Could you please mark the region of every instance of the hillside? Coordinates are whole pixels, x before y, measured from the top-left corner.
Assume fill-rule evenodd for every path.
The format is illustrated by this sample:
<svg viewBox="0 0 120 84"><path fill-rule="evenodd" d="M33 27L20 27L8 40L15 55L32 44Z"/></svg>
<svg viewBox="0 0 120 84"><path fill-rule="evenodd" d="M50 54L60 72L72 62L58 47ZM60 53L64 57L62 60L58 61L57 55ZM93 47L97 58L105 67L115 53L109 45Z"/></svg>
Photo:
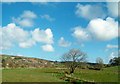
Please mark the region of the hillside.
<svg viewBox="0 0 120 84"><path fill-rule="evenodd" d="M34 58L26 57L18 56L4 55L0 55L0 58L2 58L2 67L7 68L37 68L41 67L39 68L46 67L53 67L54 66L54 62L52 61L50 61L42 59Z"/></svg>
<svg viewBox="0 0 120 84"><path fill-rule="evenodd" d="M54 67L65 68L64 63L66 62L57 62L43 59L28 57L19 56L5 55L0 55L0 57L2 60L1 59L2 63L0 65L2 65L3 68L39 68L50 67ZM80 63L79 65L79 68L85 69L89 68L90 69L94 69L94 68L96 65L96 63L93 63L88 62L84 63ZM104 64L104 66L107 66L107 64Z"/></svg>

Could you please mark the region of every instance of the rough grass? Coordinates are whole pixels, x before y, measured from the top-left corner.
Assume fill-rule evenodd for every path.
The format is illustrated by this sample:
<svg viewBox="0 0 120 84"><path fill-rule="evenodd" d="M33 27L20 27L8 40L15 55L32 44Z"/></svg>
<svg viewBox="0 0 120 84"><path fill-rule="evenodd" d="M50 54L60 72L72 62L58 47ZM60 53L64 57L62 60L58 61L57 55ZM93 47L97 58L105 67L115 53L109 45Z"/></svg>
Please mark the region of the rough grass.
<svg viewBox="0 0 120 84"><path fill-rule="evenodd" d="M61 80L55 76L53 75L56 73L53 73L53 69L45 68L43 69L4 69L3 71L3 75L2 73L3 77L2 75L3 82L61 82L64 80Z"/></svg>
<svg viewBox="0 0 120 84"><path fill-rule="evenodd" d="M118 82L118 67L108 67L110 68L106 68L104 69L99 71L98 69L98 71L94 70L76 70L76 72L74 76L75 76L84 80L92 81L97 82Z"/></svg>
<svg viewBox="0 0 120 84"><path fill-rule="evenodd" d="M64 82L66 81L59 79L64 76L64 71L66 70L62 70L53 68L40 68L42 69L38 68L40 69L3 69L3 79L2 77L3 82ZM73 76L82 80L85 80L99 82L118 82L118 67L108 67L110 68L106 68L100 71L93 70L77 69L76 70Z"/></svg>

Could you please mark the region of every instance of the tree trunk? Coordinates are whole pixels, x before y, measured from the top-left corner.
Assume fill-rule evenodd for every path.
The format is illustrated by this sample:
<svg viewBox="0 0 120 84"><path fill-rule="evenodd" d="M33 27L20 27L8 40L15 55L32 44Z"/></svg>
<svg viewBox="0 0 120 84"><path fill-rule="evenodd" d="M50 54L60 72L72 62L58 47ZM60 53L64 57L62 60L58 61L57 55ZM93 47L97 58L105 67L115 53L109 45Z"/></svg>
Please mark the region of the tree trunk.
<svg viewBox="0 0 120 84"><path fill-rule="evenodd" d="M74 68L70 68L70 74L74 73L75 68L74 70Z"/></svg>

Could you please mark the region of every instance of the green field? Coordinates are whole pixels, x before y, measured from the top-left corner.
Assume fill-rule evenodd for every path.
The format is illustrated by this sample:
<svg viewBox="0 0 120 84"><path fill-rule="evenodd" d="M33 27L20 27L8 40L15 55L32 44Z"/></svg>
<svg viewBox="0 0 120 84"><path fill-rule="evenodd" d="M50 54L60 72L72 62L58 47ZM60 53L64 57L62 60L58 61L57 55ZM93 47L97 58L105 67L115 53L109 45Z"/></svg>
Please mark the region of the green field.
<svg viewBox="0 0 120 84"><path fill-rule="evenodd" d="M3 82L65 82L64 80L60 79L60 78L64 76L64 71L66 70L62 70L53 68L40 68L42 69L38 68L40 69L3 69L2 73L3 77L3 79L2 77ZM104 69L100 71L92 70L80 69L76 69L75 74L73 76L78 78L82 80L86 80L98 82L118 82L118 67L110 67L108 68L104 68Z"/></svg>

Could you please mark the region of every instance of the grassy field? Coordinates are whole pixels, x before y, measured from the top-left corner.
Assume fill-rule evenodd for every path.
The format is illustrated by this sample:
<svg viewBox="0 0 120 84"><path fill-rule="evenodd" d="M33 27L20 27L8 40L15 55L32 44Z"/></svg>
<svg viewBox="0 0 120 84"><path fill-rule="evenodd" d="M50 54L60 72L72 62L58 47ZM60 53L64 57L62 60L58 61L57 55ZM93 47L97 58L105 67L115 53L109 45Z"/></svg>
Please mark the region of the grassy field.
<svg viewBox="0 0 120 84"><path fill-rule="evenodd" d="M108 68L104 68L106 69L100 71L92 70L81 70L80 72L76 71L75 76L80 78L84 80L84 79L87 80L98 82L118 82L118 67L112 67Z"/></svg>
<svg viewBox="0 0 120 84"><path fill-rule="evenodd" d="M3 74L2 80L3 78L3 82L63 82L63 80L61 80L55 76L55 72L56 73L54 69L46 68L42 68L44 69L4 69L3 72L2 76Z"/></svg>
<svg viewBox="0 0 120 84"><path fill-rule="evenodd" d="M3 79L2 77L3 82L65 82L64 80L60 79L60 78L64 76L64 71L66 70L62 70L53 68L43 68L39 69L3 69L2 76L3 74ZM118 82L118 67L108 67L110 68L106 68L101 71L91 70L80 69L76 69L75 74L73 76L83 80L86 80L98 82Z"/></svg>

